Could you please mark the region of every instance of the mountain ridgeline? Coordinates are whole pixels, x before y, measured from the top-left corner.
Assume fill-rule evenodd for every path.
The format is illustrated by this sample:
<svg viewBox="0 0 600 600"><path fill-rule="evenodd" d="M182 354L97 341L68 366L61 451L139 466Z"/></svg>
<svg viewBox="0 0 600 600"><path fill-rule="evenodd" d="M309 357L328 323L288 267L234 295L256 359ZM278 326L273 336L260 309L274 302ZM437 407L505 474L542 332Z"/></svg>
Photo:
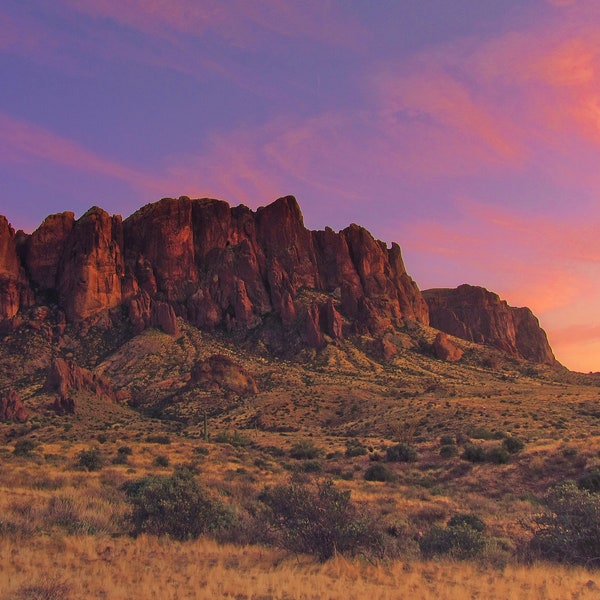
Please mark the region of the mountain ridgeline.
<svg viewBox="0 0 600 600"><path fill-rule="evenodd" d="M76 221L72 212L51 215L31 234L13 231L6 218L0 216L0 329L9 332L32 320L42 321L51 312L54 316L52 335L59 337L67 324L98 325L108 328L118 320L129 321L134 335L149 327L158 327L169 334L178 335L178 317L205 331L221 330L240 337L256 336L275 354L293 352L302 347L320 348L343 338L366 335L379 339L416 321L466 340L494 346L516 357L552 365L556 363L543 329L528 308L512 308L484 288L461 286L456 290L429 290L422 293L406 271L399 246L375 240L367 230L354 224L339 232L306 230L297 200L289 195L255 211L243 206L231 207L225 202L212 199L167 198L145 206L125 220L94 206Z"/></svg>

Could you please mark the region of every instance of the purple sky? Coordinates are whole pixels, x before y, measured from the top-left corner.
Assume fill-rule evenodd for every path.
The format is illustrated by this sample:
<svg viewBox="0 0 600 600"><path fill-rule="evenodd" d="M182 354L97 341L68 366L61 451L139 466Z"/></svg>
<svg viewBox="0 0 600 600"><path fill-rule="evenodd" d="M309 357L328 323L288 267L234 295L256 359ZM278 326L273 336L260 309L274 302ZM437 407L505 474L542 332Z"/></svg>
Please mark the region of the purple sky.
<svg viewBox="0 0 600 600"><path fill-rule="evenodd" d="M573 370L600 370L600 4L597 0L310 0L294 1L272 0L3 0L0 4L0 210L15 227L31 231L50 213L72 210L79 216L94 204L125 217L142 205L166 196L214 197L255 208L289 193L297 196L309 228L342 228L353 222L366 226L377 238L401 243L408 270L422 289L471 283L492 289L514 306L530 305L546 330L558 359Z"/></svg>

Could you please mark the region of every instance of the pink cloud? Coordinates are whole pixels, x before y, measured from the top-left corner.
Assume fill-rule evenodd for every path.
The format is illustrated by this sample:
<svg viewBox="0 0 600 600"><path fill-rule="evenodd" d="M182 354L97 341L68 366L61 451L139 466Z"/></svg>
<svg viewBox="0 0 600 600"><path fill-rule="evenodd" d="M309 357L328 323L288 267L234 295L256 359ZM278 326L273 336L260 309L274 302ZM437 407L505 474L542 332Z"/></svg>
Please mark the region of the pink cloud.
<svg viewBox="0 0 600 600"><path fill-rule="evenodd" d="M63 0L72 8L95 17L109 18L128 27L153 35L165 36L175 33L182 33L200 37L212 31L235 45L245 46L260 43L265 39L265 31L292 38L301 37L350 48L364 41L365 35L361 26L356 22L333 11L327 3L312 1L292 3L281 0L268 0L261 2L248 2L244 0L231 0L225 3L214 0L199 2L192 0L173 0L166 2L158 0Z"/></svg>
<svg viewBox="0 0 600 600"><path fill-rule="evenodd" d="M16 162L34 162L39 160L48 161L55 164L80 171L97 173L127 182L135 186L147 189L157 189L163 186L163 182L149 175L103 157L91 151L74 141L63 137L47 129L29 122L21 120L0 112L0 161L5 163Z"/></svg>

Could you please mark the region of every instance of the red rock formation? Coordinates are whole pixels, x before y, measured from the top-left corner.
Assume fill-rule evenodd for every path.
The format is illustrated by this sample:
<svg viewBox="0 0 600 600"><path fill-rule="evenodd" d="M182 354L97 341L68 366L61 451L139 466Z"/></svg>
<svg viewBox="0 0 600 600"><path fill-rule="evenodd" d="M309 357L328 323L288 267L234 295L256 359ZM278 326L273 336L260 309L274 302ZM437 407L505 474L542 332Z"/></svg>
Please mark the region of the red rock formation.
<svg viewBox="0 0 600 600"><path fill-rule="evenodd" d="M95 206L76 222L71 212L50 216L34 234L22 240L22 258L41 302L55 296L69 323L86 321L122 305L127 307L135 333L155 325L177 335L176 315L204 329L220 328L244 332L259 327L274 313L282 325L280 348L290 340L300 339L315 347L322 347L325 335L335 340L354 332L378 335L403 325L405 319L427 322L428 312L417 287L406 273L397 244L390 249L373 239L367 231L355 225L337 233L331 229L316 233L306 229L297 201L290 195L254 212L243 206L233 208L218 200L165 199L140 209L123 223ZM1 300L6 315L14 316L19 308L17 278L20 269L13 239L6 235L11 251L4 251L11 275ZM304 290L317 293L320 299L308 307L297 300Z"/></svg>
<svg viewBox="0 0 600 600"><path fill-rule="evenodd" d="M19 396L15 390L9 390L8 393L0 398L0 421L6 421L22 423L28 419L27 413Z"/></svg>
<svg viewBox="0 0 600 600"><path fill-rule="evenodd" d="M436 357L447 362L457 362L463 357L463 350L460 348L448 338L447 334L440 332L437 335L433 343L432 349Z"/></svg>
<svg viewBox="0 0 600 600"><path fill-rule="evenodd" d="M198 361L193 367L191 373L191 382L199 384L210 389L232 391L240 395L248 394L253 395L258 394L258 388L253 377L248 373L239 365L227 357L219 354L212 356L205 360Z"/></svg>
<svg viewBox="0 0 600 600"><path fill-rule="evenodd" d="M78 366L75 362L66 360L59 358L54 358L48 371L44 387L45 391L58 393L60 398L68 398L71 391L86 391L100 397L101 396L113 400L117 397L110 383L103 378L84 368Z"/></svg>
<svg viewBox="0 0 600 600"><path fill-rule="evenodd" d="M48 216L40 227L29 236L25 243L25 264L31 280L34 285L43 290L55 289L57 285L57 275L59 263L63 253L66 242L75 224L74 214L69 212Z"/></svg>
<svg viewBox="0 0 600 600"><path fill-rule="evenodd" d="M32 294L23 269L20 264L17 249L14 231L4 216L0 216L0 323L14 318L17 314L20 308L30 306L32 302Z"/></svg>
<svg viewBox="0 0 600 600"><path fill-rule="evenodd" d="M512 308L496 294L483 288L467 285L462 285L455 289L433 289L424 291L423 295L429 306L431 326L457 337L478 343L491 345L517 357L552 365L556 362L545 333L540 327L538 321L528 308Z"/></svg>
<svg viewBox="0 0 600 600"><path fill-rule="evenodd" d="M122 280L124 276L124 264L121 251L122 241L122 227L121 218L116 216L112 217L100 208L94 207L82 216L74 225L70 234L66 240L57 274L59 302L69 321L80 321L112 308L119 306L122 302Z"/></svg>

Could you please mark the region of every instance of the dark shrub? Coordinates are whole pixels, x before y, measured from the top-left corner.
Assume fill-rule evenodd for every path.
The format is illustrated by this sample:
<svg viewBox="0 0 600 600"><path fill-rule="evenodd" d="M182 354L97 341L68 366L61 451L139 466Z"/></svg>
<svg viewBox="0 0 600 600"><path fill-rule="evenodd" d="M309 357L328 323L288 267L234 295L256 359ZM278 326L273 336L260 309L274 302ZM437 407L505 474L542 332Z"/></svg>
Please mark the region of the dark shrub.
<svg viewBox="0 0 600 600"><path fill-rule="evenodd" d="M440 447L439 455L443 458L449 458L454 457L458 455L458 447L453 444L447 444Z"/></svg>
<svg viewBox="0 0 600 600"><path fill-rule="evenodd" d="M154 443L158 444L167 445L171 443L171 438L167 435L160 435L154 434L152 435L148 435L145 440L148 443Z"/></svg>
<svg viewBox="0 0 600 600"><path fill-rule="evenodd" d="M35 448L35 443L31 440L18 440L15 444L13 451L14 456L29 456Z"/></svg>
<svg viewBox="0 0 600 600"><path fill-rule="evenodd" d="M153 465L158 467L165 468L169 466L170 462L169 457L165 455L159 455L155 457L153 461Z"/></svg>
<svg viewBox="0 0 600 600"><path fill-rule="evenodd" d="M469 461L475 463L480 463L485 461L485 451L483 447L470 443L466 444L462 456L461 454L461 459Z"/></svg>
<svg viewBox="0 0 600 600"><path fill-rule="evenodd" d="M421 551L426 558L437 556L447 555L453 558L462 560L472 558L481 553L485 546L485 539L481 531L474 529L468 525L464 524L458 524L458 525L446 527L435 526L431 529L419 540L419 544Z"/></svg>
<svg viewBox="0 0 600 600"><path fill-rule="evenodd" d="M93 447L86 450L82 450L77 456L77 461L76 466L87 470L88 471L96 471L101 469L103 465L103 460L100 451L97 447Z"/></svg>
<svg viewBox="0 0 600 600"><path fill-rule="evenodd" d="M117 454L112 460L112 464L128 464L128 458L132 453L132 449L128 446L122 446L117 450Z"/></svg>
<svg viewBox="0 0 600 600"><path fill-rule="evenodd" d="M336 553L355 555L359 553L380 553L382 549L382 536L370 520L361 515L350 499L350 491L339 491L331 480L327 480L308 485L297 482L265 489L258 498L266 507L266 519L277 535L277 544L291 551L312 554L322 561L329 559Z"/></svg>
<svg viewBox="0 0 600 600"><path fill-rule="evenodd" d="M241 434L236 430L232 431L221 431L213 438L214 442L218 443L222 443L229 444L235 447L242 447L246 446L250 444L250 439L247 437Z"/></svg>
<svg viewBox="0 0 600 600"><path fill-rule="evenodd" d="M321 463L317 460L305 460L301 466L301 470L306 473L316 473L322 471L322 467Z"/></svg>
<svg viewBox="0 0 600 600"><path fill-rule="evenodd" d="M417 461L418 456L416 451L412 445L401 443L394 446L388 447L386 450L386 460L392 462L413 462Z"/></svg>
<svg viewBox="0 0 600 600"><path fill-rule="evenodd" d="M574 482L569 481L558 485L550 490L544 499L548 510L534 519L534 535L530 543L530 548L534 554L542 558L561 562L591 565L600 563L600 496L585 489L578 489Z"/></svg>
<svg viewBox="0 0 600 600"><path fill-rule="evenodd" d="M578 487L587 491L597 493L595 492L600 492L600 469L596 468L588 472L581 477L578 481Z"/></svg>
<svg viewBox="0 0 600 600"><path fill-rule="evenodd" d="M456 443L455 436L449 434L445 434L440 437L440 444L441 446L448 445L453 445Z"/></svg>
<svg viewBox="0 0 600 600"><path fill-rule="evenodd" d="M123 486L128 500L132 505L133 534L149 533L155 535L168 535L177 540L195 539L203 533L214 532L231 524L232 516L230 512L223 504L212 498L203 490L189 471L181 470L170 476L148 476L128 483Z"/></svg>
<svg viewBox="0 0 600 600"><path fill-rule="evenodd" d="M314 459L320 456L323 452L318 448L317 448L312 440L302 440L299 442L294 444L291 448L289 453L291 458L298 459Z"/></svg>
<svg viewBox="0 0 600 600"><path fill-rule="evenodd" d="M482 532L485 530L486 526L483 520L476 515L471 513L458 513L451 518L447 523L448 527L453 527L465 525L477 531Z"/></svg>
<svg viewBox="0 0 600 600"><path fill-rule="evenodd" d="M345 455L348 457L353 457L365 455L368 453L367 447L359 441L355 439L349 439L346 443L346 448Z"/></svg>
<svg viewBox="0 0 600 600"><path fill-rule="evenodd" d="M496 446L488 450L485 454L485 461L498 464L507 464L510 460L510 454L504 447L500 446Z"/></svg>
<svg viewBox="0 0 600 600"><path fill-rule="evenodd" d="M512 437L507 437L502 441L502 446L505 450L511 454L516 454L523 450L525 446L524 442L518 438Z"/></svg>
<svg viewBox="0 0 600 600"><path fill-rule="evenodd" d="M389 470L386 466L380 463L375 463L367 468L364 475L364 479L368 481L386 482L390 482L395 480L395 476L393 472Z"/></svg>

